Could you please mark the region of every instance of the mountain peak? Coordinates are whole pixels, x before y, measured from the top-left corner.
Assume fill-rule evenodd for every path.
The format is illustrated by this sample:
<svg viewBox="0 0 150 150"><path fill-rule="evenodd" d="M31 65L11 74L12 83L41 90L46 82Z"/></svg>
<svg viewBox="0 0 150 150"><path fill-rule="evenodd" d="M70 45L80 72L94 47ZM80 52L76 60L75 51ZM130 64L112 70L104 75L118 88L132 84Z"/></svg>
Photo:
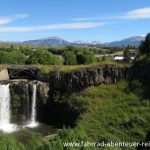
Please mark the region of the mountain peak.
<svg viewBox="0 0 150 150"><path fill-rule="evenodd" d="M131 36L133 37L129 37L121 40L108 43L107 44L107 45L116 46L122 46L133 45L138 46L142 40L143 41L145 38L145 36Z"/></svg>
<svg viewBox="0 0 150 150"><path fill-rule="evenodd" d="M25 44L38 45L55 46L66 46L70 44L68 41L62 39L62 38L55 36L53 37L43 38L35 40L30 40L22 42Z"/></svg>

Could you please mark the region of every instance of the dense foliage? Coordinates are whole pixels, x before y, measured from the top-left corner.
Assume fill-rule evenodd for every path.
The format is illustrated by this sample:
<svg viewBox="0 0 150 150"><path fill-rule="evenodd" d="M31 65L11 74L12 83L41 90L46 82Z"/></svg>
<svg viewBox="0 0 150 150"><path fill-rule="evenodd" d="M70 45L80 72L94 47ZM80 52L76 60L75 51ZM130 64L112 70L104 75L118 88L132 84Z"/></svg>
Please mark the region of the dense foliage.
<svg viewBox="0 0 150 150"><path fill-rule="evenodd" d="M76 65L77 64L76 57L76 56L73 51L65 51L63 55L64 57L64 61L65 59L64 64L67 65Z"/></svg>
<svg viewBox="0 0 150 150"><path fill-rule="evenodd" d="M5 51L0 51L0 64L25 64L25 63L27 59L26 55L25 55L22 53L18 51L14 50L9 52Z"/></svg>
<svg viewBox="0 0 150 150"><path fill-rule="evenodd" d="M130 60L130 54L131 56L129 49L130 48L126 48L124 51L124 55L125 61L129 62Z"/></svg>
<svg viewBox="0 0 150 150"><path fill-rule="evenodd" d="M47 51L43 50L37 50L33 52L29 57L27 61L27 64L41 64L48 65L46 64L51 65L61 64L61 60L62 62L61 58L58 57Z"/></svg>
<svg viewBox="0 0 150 150"><path fill-rule="evenodd" d="M3 150L25 150L24 146L16 141L15 139L10 136L6 135L2 133L0 133L0 149Z"/></svg>
<svg viewBox="0 0 150 150"><path fill-rule="evenodd" d="M65 60L65 64L69 65L84 64L91 64L97 62L96 58L95 58L93 53L89 51L88 51L84 48L69 46L70 47L66 47L63 54Z"/></svg>
<svg viewBox="0 0 150 150"><path fill-rule="evenodd" d="M148 57L150 56L150 33L148 33L145 39L145 41L142 41L139 47L140 51L142 54L146 54L147 58Z"/></svg>

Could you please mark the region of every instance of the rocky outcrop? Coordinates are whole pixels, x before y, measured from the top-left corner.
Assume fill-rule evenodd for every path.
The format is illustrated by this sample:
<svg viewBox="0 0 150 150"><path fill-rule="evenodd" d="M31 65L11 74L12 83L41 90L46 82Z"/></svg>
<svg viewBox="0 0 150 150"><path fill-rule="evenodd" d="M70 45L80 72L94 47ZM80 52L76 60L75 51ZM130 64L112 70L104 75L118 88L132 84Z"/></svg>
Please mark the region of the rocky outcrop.
<svg viewBox="0 0 150 150"><path fill-rule="evenodd" d="M74 71L63 73L65 72L54 72L50 73L49 77L49 81L50 87L51 92L58 90L62 92L67 92L78 91L83 89L87 87L93 86L97 86L104 83L105 84L114 83L122 79L127 79L130 75L131 77L132 70L131 72L130 68L124 67L120 67L113 65L99 65L99 66L88 68L81 69Z"/></svg>
<svg viewBox="0 0 150 150"><path fill-rule="evenodd" d="M9 79L26 79L35 80L37 79L37 75L39 71L40 73L40 69L34 66L30 65L19 65L21 66L17 65L10 65L12 66L8 66L7 68L9 76Z"/></svg>

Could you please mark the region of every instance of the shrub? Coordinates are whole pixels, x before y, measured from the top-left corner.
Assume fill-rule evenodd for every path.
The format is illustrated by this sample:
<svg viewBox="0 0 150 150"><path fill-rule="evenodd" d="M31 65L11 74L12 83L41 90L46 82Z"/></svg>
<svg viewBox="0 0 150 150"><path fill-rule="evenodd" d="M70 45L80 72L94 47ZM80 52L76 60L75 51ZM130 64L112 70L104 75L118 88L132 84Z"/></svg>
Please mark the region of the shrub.
<svg viewBox="0 0 150 150"><path fill-rule="evenodd" d="M76 57L75 53L72 51L65 51L63 55L65 60L64 64L65 62L65 65L76 65L77 64Z"/></svg>
<svg viewBox="0 0 150 150"><path fill-rule="evenodd" d="M43 50L37 50L36 52L35 50L31 56L30 55L26 63L29 64L40 64L47 65L45 64L49 65L53 65L60 64L62 63L62 60L58 57L54 55L50 52Z"/></svg>
<svg viewBox="0 0 150 150"><path fill-rule="evenodd" d="M3 64L25 64L27 57L22 53L18 51L15 50L10 52L4 52L6 51L2 52L4 51L0 51L0 63Z"/></svg>
<svg viewBox="0 0 150 150"><path fill-rule="evenodd" d="M78 64L89 64L93 63L97 61L93 54L92 54L88 52L86 52L84 51L83 53L79 52L81 53L77 53L77 60Z"/></svg>
<svg viewBox="0 0 150 150"><path fill-rule="evenodd" d="M0 149L3 150L25 150L24 146L16 141L15 139L8 135L4 135L3 133L0 133Z"/></svg>

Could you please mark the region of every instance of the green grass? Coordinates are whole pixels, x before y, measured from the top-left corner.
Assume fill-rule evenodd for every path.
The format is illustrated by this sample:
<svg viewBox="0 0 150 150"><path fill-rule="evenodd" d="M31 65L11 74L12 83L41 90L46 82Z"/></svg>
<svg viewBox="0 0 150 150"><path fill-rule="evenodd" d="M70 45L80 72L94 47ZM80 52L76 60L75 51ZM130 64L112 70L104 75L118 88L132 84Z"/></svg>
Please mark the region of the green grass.
<svg viewBox="0 0 150 150"><path fill-rule="evenodd" d="M44 73L49 73L53 71L57 71L64 72L74 71L80 69L88 68L97 67L100 65L115 65L119 67L128 67L132 66L132 64L126 63L118 63L108 60L104 61L102 61L98 63L86 65L34 65L41 69Z"/></svg>
<svg viewBox="0 0 150 150"><path fill-rule="evenodd" d="M87 139L92 142L101 141L109 141L118 142L122 141L129 142L139 142L145 138L146 134L150 128L149 126L150 122L150 109L148 100L141 100L141 97L136 95L132 92L127 92L128 82L122 81L116 84L106 85L102 85L98 87L92 87L86 89L80 93L75 93L71 96L74 101L78 103L79 101L81 105L86 106L86 111L80 115L77 121L77 126L72 129L62 129L61 133L55 140L59 143L66 141L80 141L81 137L75 136L81 133L87 136L84 140L86 141ZM72 150L70 147L68 150ZM63 136L67 134L67 136ZM131 148L134 149L136 148Z"/></svg>
<svg viewBox="0 0 150 150"><path fill-rule="evenodd" d="M104 85L97 87L93 88L89 88L83 92L78 95L77 98L78 101L86 101L88 107L88 111L86 113L82 114L78 122L78 123L77 127L83 129L87 132L88 136L95 140L99 140L104 139L109 141L111 140L115 142L116 141L130 141L134 142L144 138L145 135L149 128L150 120L149 105L148 101L140 101L139 97L133 93L126 93L124 89L128 86L126 82L121 82L115 85Z"/></svg>

